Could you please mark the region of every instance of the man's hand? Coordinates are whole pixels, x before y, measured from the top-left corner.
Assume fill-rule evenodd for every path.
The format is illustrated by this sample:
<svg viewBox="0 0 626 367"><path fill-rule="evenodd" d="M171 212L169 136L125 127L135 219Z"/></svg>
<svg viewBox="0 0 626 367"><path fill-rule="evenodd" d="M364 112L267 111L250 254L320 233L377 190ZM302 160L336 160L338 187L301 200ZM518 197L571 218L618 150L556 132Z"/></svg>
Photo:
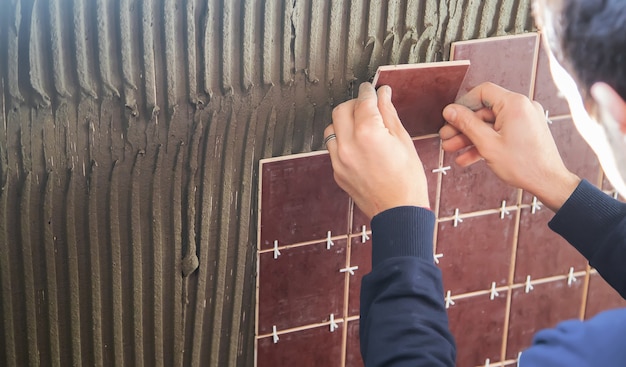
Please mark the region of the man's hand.
<svg viewBox="0 0 626 367"><path fill-rule="evenodd" d="M333 123L326 128L324 135L336 134L336 139L329 140L327 144L333 166L335 179L339 186L351 196L358 207L370 218L383 211L398 206L414 206L429 207L427 184L423 167L409 135L403 126L391 101L391 88L387 86L380 87L378 93L369 82L360 85L358 98L344 103L335 108L332 115Z"/></svg>
<svg viewBox="0 0 626 367"><path fill-rule="evenodd" d="M449 122L440 131L444 150L448 152L461 151L455 161L461 166L465 167L483 158L500 179L513 186L524 189L536 196L553 211L557 211L569 197L581 180L567 169L563 163L549 129L543 109L537 102L532 102L525 96L512 92L490 83L484 83L472 90L453 104L446 107L443 112L443 117Z"/></svg>

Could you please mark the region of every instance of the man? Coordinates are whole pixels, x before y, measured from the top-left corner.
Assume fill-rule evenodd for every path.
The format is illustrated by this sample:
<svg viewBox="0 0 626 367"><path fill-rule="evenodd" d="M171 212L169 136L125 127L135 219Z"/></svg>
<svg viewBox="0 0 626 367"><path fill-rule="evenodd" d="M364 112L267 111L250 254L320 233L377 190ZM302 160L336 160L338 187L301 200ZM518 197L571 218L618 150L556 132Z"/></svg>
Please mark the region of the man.
<svg viewBox="0 0 626 367"><path fill-rule="evenodd" d="M428 208L428 192L423 168L409 136L403 127L391 102L391 88L381 87L377 93L369 83L360 86L358 98L338 106L333 112L333 124L326 129L325 134L337 182L372 220L373 242L372 254L373 270L363 279L361 293L361 350L366 366L453 366L455 362L455 344L448 327L440 272L433 263L432 240L435 216ZM462 151L455 161L465 167L483 158L501 180L535 195L556 214L548 225L578 249L613 287L626 297L626 205L614 200L567 170L559 155L546 123L542 107L525 97L491 84L479 85L442 113L448 124L440 130L444 151ZM551 69L559 87L567 97L577 127L597 153L613 185L625 195L626 156L626 0L542 0L533 5L535 18L551 46ZM604 312L586 322L575 320L562 323L555 328L538 332L530 348L522 353L519 366L626 366L626 309Z"/></svg>

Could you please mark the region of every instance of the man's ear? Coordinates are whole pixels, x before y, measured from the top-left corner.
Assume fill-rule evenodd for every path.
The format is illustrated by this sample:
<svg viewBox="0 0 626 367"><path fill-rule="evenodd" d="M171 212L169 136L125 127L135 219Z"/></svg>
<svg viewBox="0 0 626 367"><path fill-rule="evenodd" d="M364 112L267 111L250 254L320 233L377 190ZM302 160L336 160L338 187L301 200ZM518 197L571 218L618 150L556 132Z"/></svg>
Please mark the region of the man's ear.
<svg viewBox="0 0 626 367"><path fill-rule="evenodd" d="M590 92L595 102L600 116L605 116L605 118L609 118L618 123L622 134L626 135L626 103L614 89L606 83L599 82L592 85Z"/></svg>

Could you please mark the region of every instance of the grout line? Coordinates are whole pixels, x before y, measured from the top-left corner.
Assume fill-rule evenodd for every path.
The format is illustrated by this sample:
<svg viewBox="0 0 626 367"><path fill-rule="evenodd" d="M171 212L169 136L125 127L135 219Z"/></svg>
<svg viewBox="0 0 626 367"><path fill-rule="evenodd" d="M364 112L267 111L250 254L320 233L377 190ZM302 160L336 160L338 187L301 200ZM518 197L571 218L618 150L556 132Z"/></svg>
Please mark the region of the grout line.
<svg viewBox="0 0 626 367"><path fill-rule="evenodd" d="M441 197L441 193L443 176L442 172L437 172L437 184L434 205L434 209L435 217L439 219L439 213ZM433 254L436 254L437 247L438 233L439 230L438 219L435 224L433 235ZM444 159L444 153L441 140L440 138L439 145L439 152L438 167L442 167Z"/></svg>
<svg viewBox="0 0 626 367"><path fill-rule="evenodd" d="M294 248L303 247L309 245L326 244L327 238L322 239L324 240L317 240L304 242L276 247L280 250L292 249ZM341 234L343 235L331 236L332 241L338 240L342 240L351 237L351 234ZM274 247L267 249L258 250L259 253L263 253L274 252ZM368 233L369 235L369 230Z"/></svg>
<svg viewBox="0 0 626 367"><path fill-rule="evenodd" d="M349 310L349 300L350 274L347 272L344 273L344 289L343 316L344 321L347 318ZM347 321L342 329L342 331L341 367L346 367L347 351L347 338L348 334ZM351 232L353 227L354 210L355 202L350 198L348 225L348 231ZM348 236L346 255L346 268L351 267L351 253L352 237Z"/></svg>
<svg viewBox="0 0 626 367"><path fill-rule="evenodd" d="M502 210L500 207L496 209L489 209L478 211L466 213L460 213L457 217L463 219L489 215L496 214L500 215ZM506 210L510 212L516 211L520 211L527 208L532 206L528 204L521 204L519 205L514 205L505 207ZM455 218L455 216L450 216L446 217L438 218L437 221L439 223L449 221L453 221Z"/></svg>
<svg viewBox="0 0 626 367"><path fill-rule="evenodd" d="M519 209L516 213L513 236L512 246L510 260L509 276L508 281L509 289L507 293L507 299L505 311L505 318L504 320L501 356L500 360L505 360L508 341L508 334L510 323L510 318L512 299L512 288L510 288L514 283L514 279L515 275L517 250L519 239L521 220L521 215L522 211L521 208L523 197L523 190L518 189L517 196L517 205Z"/></svg>
<svg viewBox="0 0 626 367"><path fill-rule="evenodd" d="M535 92L536 92L537 74L539 58L539 54L542 41L541 35L538 31L536 34L536 40L533 58L533 62L531 76L530 90L528 95L531 101L534 100Z"/></svg>
<svg viewBox="0 0 626 367"><path fill-rule="evenodd" d="M549 277L531 280L530 285L538 285L555 282L562 281L567 281L569 273L568 275L557 275ZM491 289L486 290L481 290L464 293L456 295L451 295L451 300L460 300L480 296L486 295L490 295ZM509 285L501 286L494 289L498 292L517 289L526 287L526 282L522 283L516 283ZM582 277L586 275L586 271L579 271L572 274L576 277Z"/></svg>
<svg viewBox="0 0 626 367"><path fill-rule="evenodd" d="M314 324L308 324L303 326L292 328L281 330L277 330L276 335L282 335L302 331L304 331L321 327L326 327L330 326L330 321L325 322ZM334 321L337 324L347 324L347 320L343 318L335 318ZM272 333L265 334L256 336L256 340L271 337L274 335Z"/></svg>
<svg viewBox="0 0 626 367"><path fill-rule="evenodd" d="M439 137L439 134L435 133L431 134L414 137L411 137L412 141L416 141L429 139L437 137Z"/></svg>
<svg viewBox="0 0 626 367"><path fill-rule="evenodd" d="M591 272L591 268L589 264L587 264L586 269L583 287L582 303L580 308L580 312L579 316L580 320L584 320L585 318L588 299L590 280Z"/></svg>

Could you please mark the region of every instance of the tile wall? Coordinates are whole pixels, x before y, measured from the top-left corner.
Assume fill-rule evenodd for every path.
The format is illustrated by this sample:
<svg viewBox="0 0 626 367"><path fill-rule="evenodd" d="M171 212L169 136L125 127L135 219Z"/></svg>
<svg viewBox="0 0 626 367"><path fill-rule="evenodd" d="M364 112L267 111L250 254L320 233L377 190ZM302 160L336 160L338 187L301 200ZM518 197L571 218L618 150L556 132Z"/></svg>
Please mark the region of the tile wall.
<svg viewBox="0 0 626 367"><path fill-rule="evenodd" d="M502 184L482 162L464 169L454 165L454 155L442 152L437 135L415 136L415 144L426 169L431 202L438 219L434 246L438 264L442 271L450 324L458 345L458 367L515 366L520 351L528 347L535 332L569 318L587 319L603 310L626 305L577 252L546 226L553 214L529 194ZM371 247L369 221L334 183L330 159L324 151L308 154L264 160L261 164L257 294L256 366L362 366L358 341L360 279L371 270ZM558 94L550 77L546 57L536 33L524 35L460 42L453 45L451 59L472 61L460 90L461 94L482 81L492 81L538 100L549 112L551 130L566 164L571 170L613 195L611 187L604 179L596 158L575 130L565 102Z"/></svg>

